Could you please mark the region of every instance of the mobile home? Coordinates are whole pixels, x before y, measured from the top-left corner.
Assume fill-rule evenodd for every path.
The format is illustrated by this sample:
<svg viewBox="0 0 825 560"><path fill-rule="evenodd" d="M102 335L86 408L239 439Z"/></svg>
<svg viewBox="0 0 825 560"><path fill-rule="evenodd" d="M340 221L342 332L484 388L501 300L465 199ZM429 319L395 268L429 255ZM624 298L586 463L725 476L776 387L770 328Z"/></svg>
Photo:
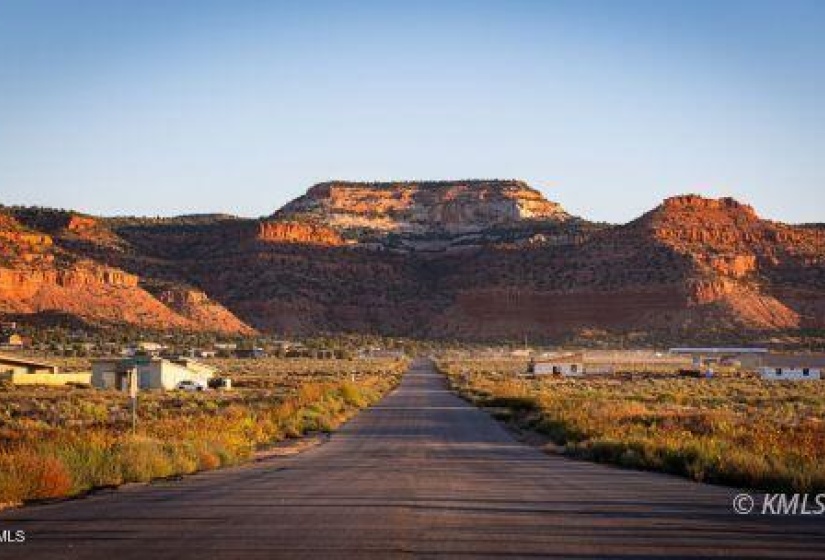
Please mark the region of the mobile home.
<svg viewBox="0 0 825 560"><path fill-rule="evenodd" d="M567 377L574 377L583 375L585 372L584 358L582 353L574 353L555 356L533 363L531 367L531 373L538 375L559 375Z"/></svg>
<svg viewBox="0 0 825 560"><path fill-rule="evenodd" d="M763 357L759 371L762 379L769 380L819 380L823 369L825 369L825 355L774 355L770 354Z"/></svg>

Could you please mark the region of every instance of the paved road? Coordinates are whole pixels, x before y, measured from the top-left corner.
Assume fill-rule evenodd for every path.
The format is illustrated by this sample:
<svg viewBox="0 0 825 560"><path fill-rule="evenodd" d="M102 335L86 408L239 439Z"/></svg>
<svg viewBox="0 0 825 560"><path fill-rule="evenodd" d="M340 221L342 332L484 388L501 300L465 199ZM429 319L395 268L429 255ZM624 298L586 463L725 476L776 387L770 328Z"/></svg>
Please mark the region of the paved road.
<svg viewBox="0 0 825 560"><path fill-rule="evenodd" d="M518 443L485 414L447 392L443 379L424 362L417 362L398 389L373 408L361 414L325 444L293 457L94 496L84 499L20 509L0 515L0 529L24 529L28 540L22 545L0 544L0 558L104 558L108 560L203 558L371 558L454 556L547 557L570 558L706 556L825 558L825 518L736 516L729 507L734 490L697 484L664 475L621 470L547 455Z"/></svg>

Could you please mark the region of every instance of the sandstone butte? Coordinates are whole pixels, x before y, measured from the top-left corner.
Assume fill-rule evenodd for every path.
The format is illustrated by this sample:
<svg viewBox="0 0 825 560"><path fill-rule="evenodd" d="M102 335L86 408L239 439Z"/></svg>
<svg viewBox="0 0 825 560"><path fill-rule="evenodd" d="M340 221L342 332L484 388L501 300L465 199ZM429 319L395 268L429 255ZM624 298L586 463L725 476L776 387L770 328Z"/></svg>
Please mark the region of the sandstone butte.
<svg viewBox="0 0 825 560"><path fill-rule="evenodd" d="M0 313L22 320L53 314L68 315L90 325L125 323L146 328L249 334L258 331L295 335L337 332L367 332L389 335L476 340L522 339L559 340L587 333L628 334L655 339L743 339L755 335L825 328L825 226L791 225L761 219L751 207L728 198L712 199L691 195L673 197L626 225L597 224L572 215L524 182L512 180L468 180L460 181L362 183L335 181L319 184L268 217L255 220L216 215L169 218L102 218L42 208L0 207Z"/></svg>

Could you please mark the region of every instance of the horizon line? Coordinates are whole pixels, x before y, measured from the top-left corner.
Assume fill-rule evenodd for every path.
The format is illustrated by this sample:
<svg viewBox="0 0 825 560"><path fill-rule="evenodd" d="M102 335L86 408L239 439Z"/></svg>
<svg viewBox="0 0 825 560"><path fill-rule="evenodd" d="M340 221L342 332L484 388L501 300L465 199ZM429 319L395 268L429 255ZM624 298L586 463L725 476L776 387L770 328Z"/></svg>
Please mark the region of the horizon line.
<svg viewBox="0 0 825 560"><path fill-rule="evenodd" d="M269 218L297 199L307 195L311 189L319 186L336 184L372 186L379 185L459 184L464 183L487 183L491 182L512 183L521 183L540 193L545 200L560 205L564 211L568 211L563 201L549 198L545 194L542 189L524 179L512 178L473 178L451 179L411 179L353 180L336 178L316 182L307 187L303 193L288 200L268 214L254 215L229 212L223 210L175 213L152 214L120 213L108 214L86 211L76 207L68 208L43 204L14 203L10 205L0 200L0 209L39 209L60 212L73 213L78 215L104 219L125 219L129 218L170 220L191 217L224 217L236 219L257 220ZM631 223L645 214L656 209L669 199L693 196L709 200L723 200L728 199L752 208L759 219L795 226L816 226L825 225L825 221L814 221L792 222L762 216L756 207L740 198L732 196L712 196L694 191L670 195L660 199L655 205L626 221L611 221L588 219L585 214L569 214L573 217L593 223L619 226Z"/></svg>

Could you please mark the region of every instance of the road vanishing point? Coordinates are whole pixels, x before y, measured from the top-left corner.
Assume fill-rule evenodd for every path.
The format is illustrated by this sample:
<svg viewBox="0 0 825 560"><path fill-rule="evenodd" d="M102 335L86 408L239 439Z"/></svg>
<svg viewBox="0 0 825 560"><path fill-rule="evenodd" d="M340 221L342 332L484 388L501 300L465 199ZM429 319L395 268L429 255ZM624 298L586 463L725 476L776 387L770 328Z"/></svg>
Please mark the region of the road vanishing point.
<svg viewBox="0 0 825 560"><path fill-rule="evenodd" d="M568 459L519 443L487 414L453 395L429 361L417 360L395 391L348 423L326 443L292 457L271 459L247 465L91 495L85 498L8 510L0 514L0 530L25 530L25 543L0 543L0 558L126 560L130 559L397 558L463 557L468 558L697 558L701 557L768 558L825 558L825 516L736 515L731 502L740 490L697 483L667 475L627 470Z"/></svg>

